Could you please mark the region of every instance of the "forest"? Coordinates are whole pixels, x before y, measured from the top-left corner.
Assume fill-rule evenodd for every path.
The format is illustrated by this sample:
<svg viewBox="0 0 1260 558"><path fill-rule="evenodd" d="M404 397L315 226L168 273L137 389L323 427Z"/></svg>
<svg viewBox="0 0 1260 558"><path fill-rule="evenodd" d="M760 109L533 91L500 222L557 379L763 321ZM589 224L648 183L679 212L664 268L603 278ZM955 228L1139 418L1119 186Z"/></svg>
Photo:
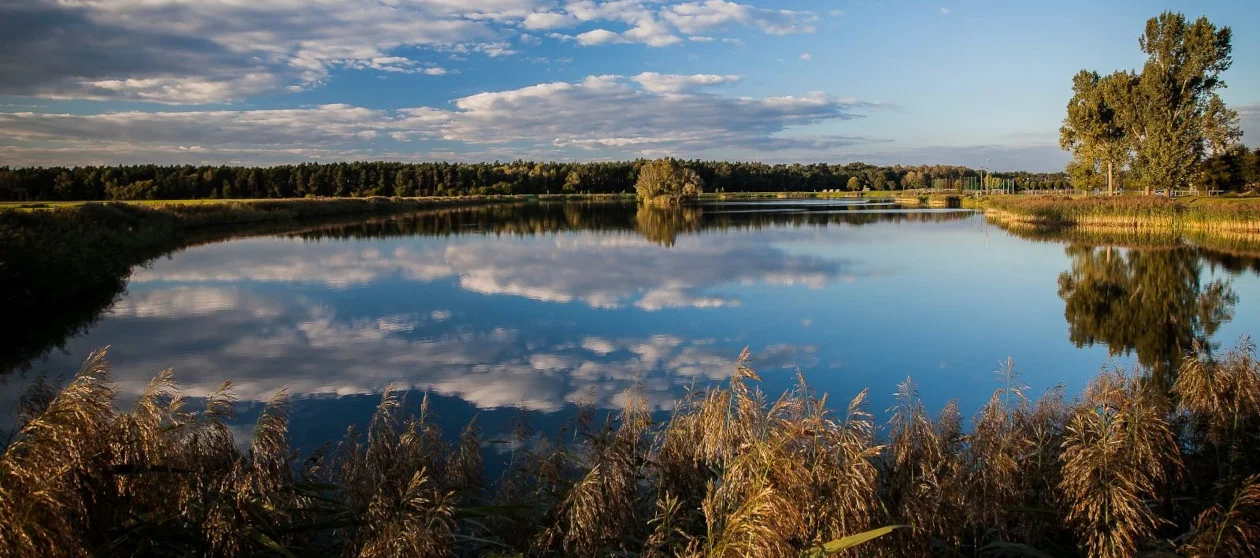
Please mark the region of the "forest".
<svg viewBox="0 0 1260 558"><path fill-rule="evenodd" d="M0 201L67 201L94 200L297 198L305 197L430 196L586 193L633 193L639 170L650 161L568 163L564 162L425 163L369 162L308 163L262 167L159 165L14 168L0 167ZM982 171L965 167L941 165L901 166L875 166L863 163L835 164L776 164L690 160L680 163L700 176L707 192L805 192L829 190L892 190L937 187L961 187L966 177L978 184ZM994 178L1013 179L1018 188L1068 188L1067 176L1063 173L987 173Z"/></svg>

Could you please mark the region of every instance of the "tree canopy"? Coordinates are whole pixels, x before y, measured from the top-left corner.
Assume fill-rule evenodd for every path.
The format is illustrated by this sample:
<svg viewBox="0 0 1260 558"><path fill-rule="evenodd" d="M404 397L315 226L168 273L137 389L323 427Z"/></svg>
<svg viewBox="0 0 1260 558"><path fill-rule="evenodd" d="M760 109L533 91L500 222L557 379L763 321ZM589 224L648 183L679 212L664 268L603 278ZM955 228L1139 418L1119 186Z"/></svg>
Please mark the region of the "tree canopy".
<svg viewBox="0 0 1260 558"><path fill-rule="evenodd" d="M1165 12L1149 20L1138 45L1148 57L1140 73L1120 71L1104 77L1084 69L1073 78L1073 93L1059 138L1062 147L1073 152L1075 165L1111 171L1116 166L1129 166L1150 192L1151 188L1178 188L1190 184L1200 163L1208 156L1225 152L1241 138L1237 112L1227 107L1218 92L1226 86L1220 75L1232 65L1231 28L1218 28L1203 16L1191 22L1181 13Z"/></svg>
<svg viewBox="0 0 1260 558"><path fill-rule="evenodd" d="M695 171L670 158L662 158L647 163L640 168L635 187L639 199L644 202L663 203L678 203L683 201L696 199L702 191L703 181Z"/></svg>
<svg viewBox="0 0 1260 558"><path fill-rule="evenodd" d="M167 165L140 165L12 168L0 166L0 200L27 201L89 200L399 196L431 196L570 193L625 194L634 192L639 171L647 160L608 162L537 162L520 160L508 162L462 163L434 162L355 162L309 163L266 167ZM749 162L690 160L677 162L698 174L707 190L719 192L803 192L845 189L854 176L861 185L879 184L892 189L933 186L956 189L966 177L978 176L977 170L952 165L876 166L858 162L843 164L772 164ZM1067 183L1064 173L1005 172L993 175L1014 180L1020 188L1064 188Z"/></svg>
<svg viewBox="0 0 1260 558"><path fill-rule="evenodd" d="M1097 168L1107 168L1107 184L1109 192L1114 191L1114 168L1126 166L1130 159L1130 139L1122 122L1121 106L1125 103L1124 95L1128 95L1130 76L1120 71L1101 79L1097 72L1082 70L1073 79L1073 97L1067 108L1067 115L1060 130L1060 146L1074 152L1075 158L1073 162L1080 172L1087 173ZM1073 175L1073 169L1069 167L1069 175Z"/></svg>

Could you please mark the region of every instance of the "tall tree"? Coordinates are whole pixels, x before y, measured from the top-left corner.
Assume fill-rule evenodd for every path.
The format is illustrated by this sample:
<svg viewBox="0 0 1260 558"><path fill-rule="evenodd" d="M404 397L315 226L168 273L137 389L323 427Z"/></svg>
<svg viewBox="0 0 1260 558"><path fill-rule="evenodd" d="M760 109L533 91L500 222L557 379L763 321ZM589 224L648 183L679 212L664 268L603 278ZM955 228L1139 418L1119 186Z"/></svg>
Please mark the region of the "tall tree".
<svg viewBox="0 0 1260 558"><path fill-rule="evenodd" d="M1114 193L1114 168L1126 166L1131 158L1131 143L1122 120L1121 107L1125 105L1131 90L1132 76L1121 71L1102 78L1097 72L1082 70L1073 79L1073 96L1067 106L1067 115L1060 130L1060 144L1062 148L1073 152L1077 169L1093 171L1097 167L1106 167L1108 193Z"/></svg>
<svg viewBox="0 0 1260 558"><path fill-rule="evenodd" d="M1139 47L1149 57L1136 81L1125 112L1128 131L1133 137L1136 156L1135 169L1146 181L1148 193L1151 185L1170 189L1185 185L1206 153L1223 151L1240 137L1237 113L1225 106L1217 91L1225 87L1220 75L1232 65L1231 31L1229 27L1217 28L1203 16L1191 23L1181 13L1166 12L1148 21L1144 33L1139 40Z"/></svg>
<svg viewBox="0 0 1260 558"><path fill-rule="evenodd" d="M1203 17L1190 23L1182 13L1165 12L1149 20L1138 44L1148 58L1140 73L1117 72L1102 78L1095 72L1082 70L1073 78L1073 93L1059 138L1062 148L1073 151L1077 168L1107 167L1109 192L1114 188L1114 167L1126 164L1144 181L1148 195L1152 186L1170 189L1186 185L1206 155L1226 152L1241 137L1237 113L1226 106L1217 92L1226 86L1220 75L1232 65L1231 28L1218 28Z"/></svg>

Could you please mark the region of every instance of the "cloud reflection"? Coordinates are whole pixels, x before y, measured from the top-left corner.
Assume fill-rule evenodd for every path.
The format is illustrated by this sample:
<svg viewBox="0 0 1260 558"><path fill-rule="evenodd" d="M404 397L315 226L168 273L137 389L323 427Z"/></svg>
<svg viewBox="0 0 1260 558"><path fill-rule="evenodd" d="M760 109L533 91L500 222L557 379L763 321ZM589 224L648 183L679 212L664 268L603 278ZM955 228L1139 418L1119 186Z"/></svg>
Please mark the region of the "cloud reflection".
<svg viewBox="0 0 1260 558"><path fill-rule="evenodd" d="M203 396L214 390L223 379L233 379L233 391L243 401L263 401L285 386L299 396L316 397L379 393L388 385L458 397L482 409L516 406L552 413L578 401L590 401L600 407L615 408L622 393L639 383L654 409L668 409L688 384L723 380L730 374L736 349L670 335L618 338L585 337L579 340L555 340L525 322L506 326L477 326L448 311L421 309L376 317L342 316L325 303L295 294L269 295L232 287L175 287L132 293L90 336L76 341L71 354L104 341L114 345L115 376L124 402L139 393L157 370L172 366L189 396ZM761 348L756 364L765 370L814 365L816 348L781 345Z"/></svg>
<svg viewBox="0 0 1260 558"><path fill-rule="evenodd" d="M793 236L786 231L778 235L740 233L681 237L669 250L632 234L569 233L521 238L498 238L491 243L478 236L447 239L413 238L383 242L335 242L305 243L292 239L266 238L201 247L133 274L134 284L267 282L308 283L335 288L349 288L393 278L422 283L455 277L462 288L476 293L515 296L538 301L562 303L579 302L593 308L608 309L630 307L653 311L669 308L710 308L740 305L740 300L733 295L711 292L724 285L774 284L817 288L852 274L845 262L789 253L775 243Z"/></svg>

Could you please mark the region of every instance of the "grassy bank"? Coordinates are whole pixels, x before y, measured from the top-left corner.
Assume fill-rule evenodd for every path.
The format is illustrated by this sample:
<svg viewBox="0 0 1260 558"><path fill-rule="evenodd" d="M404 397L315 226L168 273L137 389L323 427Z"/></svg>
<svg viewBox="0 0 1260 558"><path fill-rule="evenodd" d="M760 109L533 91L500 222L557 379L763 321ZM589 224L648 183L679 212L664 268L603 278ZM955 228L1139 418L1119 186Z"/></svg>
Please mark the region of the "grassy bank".
<svg viewBox="0 0 1260 558"><path fill-rule="evenodd" d="M1154 196L1080 197L1055 196L995 196L982 199L979 204L991 218L999 222L1038 227L1070 227L1120 231L1146 229L1192 232L1208 232L1225 235L1260 236L1260 198L1215 197L1169 198Z"/></svg>
<svg viewBox="0 0 1260 558"><path fill-rule="evenodd" d="M921 207L942 208L975 208L974 198L953 194L924 194L915 196L912 198L897 198L898 201L909 207L913 207L915 202Z"/></svg>
<svg viewBox="0 0 1260 558"><path fill-rule="evenodd" d="M879 527L903 526L845 555L1129 556L1141 551L1194 556L1252 556L1260 544L1260 372L1251 344L1217 358L1192 355L1184 361L1171 394L1152 389L1140 373L1103 371L1078 398L1069 401L1059 389L1030 400L1009 362L989 403L966 426L952 404L932 418L907 379L887 426L876 426L860 393L837 414L804 383L773 401L759 390L757 374L741 358L727 384L692 393L665 421L655 423L632 392L625 409L598 425L584 409L564 432L538 437L519 427L503 478L483 479L480 434L474 422L455 438L445 438L421 401L417 408L387 390L364 433L351 431L335 450L300 460L290 454L288 400L282 391L268 403L243 451L224 422L231 413L231 384L208 397L202 412L190 408L169 371L159 374L131 410L117 410L105 355L92 355L63 390L39 383L21 400L20 430L0 458L0 553L8 556L141 555L293 555L422 556L463 555L788 556Z"/></svg>

